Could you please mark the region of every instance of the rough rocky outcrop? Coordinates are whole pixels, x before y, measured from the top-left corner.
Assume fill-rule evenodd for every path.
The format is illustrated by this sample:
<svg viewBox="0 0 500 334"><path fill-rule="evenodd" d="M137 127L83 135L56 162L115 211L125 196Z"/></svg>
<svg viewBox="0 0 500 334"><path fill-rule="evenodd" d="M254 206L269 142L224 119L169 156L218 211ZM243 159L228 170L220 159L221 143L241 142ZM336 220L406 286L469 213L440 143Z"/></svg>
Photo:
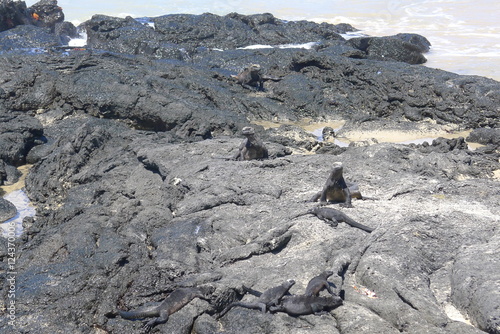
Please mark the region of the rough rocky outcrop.
<svg viewBox="0 0 500 334"><path fill-rule="evenodd" d="M286 22L276 18L271 14L260 14L247 16L234 13L224 16L220 16L207 13L200 15L172 14L153 18L148 21L138 21L130 17L123 19L109 17L102 15L96 15L84 24L87 30L89 47L97 48L133 54L147 54L164 58L165 50L184 48L184 52L191 53L200 48L234 49L251 45L278 45L317 42L324 40L343 40L339 33L356 30L352 27L347 25L317 24L305 21L295 22Z"/></svg>
<svg viewBox="0 0 500 334"><path fill-rule="evenodd" d="M10 219L16 215L16 207L10 202L2 198L0 198L0 223L2 223ZM2 195L1 192L0 195Z"/></svg>
<svg viewBox="0 0 500 334"><path fill-rule="evenodd" d="M43 135L43 127L37 119L20 112L5 112L0 114L0 145L2 146L2 150L0 153L0 158L9 164L20 165L25 162L24 158L29 150L39 142L37 142Z"/></svg>
<svg viewBox="0 0 500 334"><path fill-rule="evenodd" d="M64 15L61 7L58 6L56 0L42 0L34 4L28 9L24 1L1 0L0 3L0 52L33 52L35 48L48 48L67 44L70 38L78 37L77 29L72 23L64 21ZM45 52L42 49L37 52Z"/></svg>
<svg viewBox="0 0 500 334"><path fill-rule="evenodd" d="M30 16L29 16L27 7L24 1L2 0L0 3L0 32L10 29L16 26L21 25L29 24L32 22Z"/></svg>
<svg viewBox="0 0 500 334"><path fill-rule="evenodd" d="M429 50L430 43L420 35L421 40L414 38L416 40L414 44L410 36L408 39L403 36L400 38L399 36L389 37L362 37L350 39L349 44L366 53L366 58L378 60L401 61L411 64L421 64L426 62L426 58L421 53Z"/></svg>
<svg viewBox="0 0 500 334"><path fill-rule="evenodd" d="M388 37L365 37L352 39L347 42L340 34L357 30L348 24L331 25L326 23L318 24L306 21L290 22L282 21L267 13L247 16L234 13L222 17L208 13L201 15L168 15L146 20L136 20L130 17L123 19L97 15L84 24L88 35L88 47L132 54L144 54L161 58L166 57L187 60L199 52L207 49L232 50L253 45L297 45L314 42L317 48L326 49L330 52L343 55L347 57L406 62L412 64L420 64L426 61L422 53L429 51L430 44L425 37L415 34L400 34Z"/></svg>
<svg viewBox="0 0 500 334"><path fill-rule="evenodd" d="M487 145L491 145L495 147L500 146L500 128L479 128L473 130L467 138L468 141L482 144Z"/></svg>
<svg viewBox="0 0 500 334"><path fill-rule="evenodd" d="M339 52L337 31L317 49L234 50L240 37L247 44L258 42L250 37L256 30L270 43L297 30L320 35L333 30L331 26L304 22L288 25L268 14L245 16L234 14L223 17L207 14L200 16L166 16L155 19L155 26L171 37L191 24L191 51L163 45L176 54L121 51L104 37L150 36L151 31L131 20L95 16L86 26L97 24L93 42L103 50L73 50L66 54L0 55L0 110L7 121L1 125L16 134L12 152L4 156L15 165L27 159L33 162L25 187L37 210L37 217L17 242L15 327L1 321L0 329L14 333L122 333L139 332L142 324L121 319L115 312L162 300L178 287L210 287L209 301L196 298L152 331L171 333L301 333L307 329L315 333L500 333L498 326L498 231L498 180L491 177L499 167L498 151L469 151L463 139L439 139L430 145L378 144L340 148L332 143L322 143L299 128L287 125L270 131L249 122L342 119L346 121L345 129L362 128L377 130L389 126L411 130L427 124L467 128L498 127L500 84L490 79L463 76L399 62L352 58ZM251 301L242 285L262 292L290 278L296 281L289 293L302 294L311 278L328 269L335 273L329 278L343 299L343 305L324 314L292 317L284 313L272 314L236 307L217 320L217 314L233 301ZM339 208L353 219L376 229L370 234L341 223L335 228L311 216L296 217L316 204L305 202L324 185L324 178L335 161L343 162L345 180L357 183L368 200L354 202L354 208ZM223 158L233 156L241 142L239 130L251 124L269 149L269 160L234 161ZM255 62L278 80L264 83L264 92L242 87L230 75ZM217 26L220 40L235 35L230 51L214 51L193 23ZM0 260L6 272L7 245L0 243Z"/></svg>
<svg viewBox="0 0 500 334"><path fill-rule="evenodd" d="M485 158L466 150L422 153L417 147L389 144L350 148L340 155L295 155L263 161L240 162L217 159L217 155L233 153L239 145L240 138L220 138L191 143L172 144L168 136L131 130L115 121L73 116L61 122L61 128L68 122L80 130L62 134L43 161L35 166L29 176L28 191L39 208L36 227L41 231L25 236L19 279L22 288L19 298L43 311L51 330L89 331L69 320L78 315L79 320L110 331L127 331L140 326L112 316L118 305L137 306L148 300L160 300L175 286L212 285L215 289L211 303L197 301L172 316L167 324L159 326L162 331L187 333L185 320L204 334L209 323L217 328L217 321L212 317L231 301L237 300L242 283L262 291L290 277L298 282L290 293L302 294L309 279L326 268L333 269L335 275L330 279L345 297L346 304L327 316L309 316L293 318L283 314L263 315L258 311L234 309L218 321L230 332L251 333L260 332L281 333L303 326L304 320L319 333L331 333L332 325L342 334L344 327L368 326L382 332L480 333L471 326L451 320L445 312L463 283L451 279L457 257L464 257L478 245L496 243L492 233L498 223L496 201L498 190L486 177L496 162L485 168L476 165ZM346 177L361 184L365 193L379 199L375 201L358 201L348 214L357 220L377 228L371 235L347 226L332 227L311 217L289 219L312 205L305 202L321 185L331 163L341 160L346 168ZM459 307L470 315L492 319L493 308L477 299L476 304ZM39 324L27 316L31 310L19 308L19 322L25 329ZM377 293L378 299L358 294L352 286L364 286ZM481 278L485 287L495 285L495 276ZM484 260L484 273L494 270L495 264ZM371 320L358 323L359 313L370 314ZM45 306L38 304L39 295L45 296ZM473 207L466 205L473 197L476 203ZM197 317L204 312L208 317Z"/></svg>

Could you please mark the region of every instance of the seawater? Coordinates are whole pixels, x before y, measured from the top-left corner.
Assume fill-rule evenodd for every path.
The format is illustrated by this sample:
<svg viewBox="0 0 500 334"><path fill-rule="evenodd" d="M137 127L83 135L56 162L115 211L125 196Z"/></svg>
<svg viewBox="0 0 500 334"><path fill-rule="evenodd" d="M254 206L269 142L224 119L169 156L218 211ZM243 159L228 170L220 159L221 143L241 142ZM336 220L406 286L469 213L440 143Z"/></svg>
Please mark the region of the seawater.
<svg viewBox="0 0 500 334"><path fill-rule="evenodd" d="M500 21L497 16L500 11L500 1L486 0L388 0L384 1L368 0L321 0L303 1L289 0L285 1L241 0L213 1L149 0L145 1L119 0L103 1L89 0L85 1L61 0L57 3L62 7L67 20L78 24L88 19L94 14L102 14L121 17L130 16L134 17L155 16L178 13L197 14L208 12L220 15L236 12L243 14L252 14L268 12L283 20L311 20L316 22L349 23L367 35L376 36L390 35L402 32L417 33L427 37L432 44L431 51L425 55L428 60L425 66L442 69L460 74L479 75L500 80ZM28 6L34 4L37 0L25 1Z"/></svg>
<svg viewBox="0 0 500 334"><path fill-rule="evenodd" d="M19 189L11 192L3 197L5 199L11 202L17 208L17 212L16 216L5 222L0 225L1 230L2 228L2 235L5 237L10 234L11 228L13 225L15 232L15 236L18 237L22 234L23 230L22 222L25 217L34 217L36 214L36 210L32 205L24 189Z"/></svg>

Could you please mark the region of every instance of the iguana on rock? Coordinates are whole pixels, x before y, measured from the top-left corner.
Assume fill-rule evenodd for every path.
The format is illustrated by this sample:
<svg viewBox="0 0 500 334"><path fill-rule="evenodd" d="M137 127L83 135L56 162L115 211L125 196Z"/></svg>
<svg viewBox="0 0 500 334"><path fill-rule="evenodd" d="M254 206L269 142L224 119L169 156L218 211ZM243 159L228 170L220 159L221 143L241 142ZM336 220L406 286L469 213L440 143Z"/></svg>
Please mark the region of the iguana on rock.
<svg viewBox="0 0 500 334"><path fill-rule="evenodd" d="M259 298L254 302L234 302L230 304L219 314L218 319L224 315L232 308L238 306L251 309L260 309L264 314L269 307L278 305L281 299L286 294L287 294L291 287L295 284L295 280L287 280L280 285L269 289L261 293L257 291L243 287L246 291L257 296Z"/></svg>
<svg viewBox="0 0 500 334"><path fill-rule="evenodd" d="M346 182L343 176L343 167L341 162L335 163L325 184L322 191L315 194L310 200L310 202L314 202L319 201L323 203L330 202L342 202L341 206L352 207L352 198L363 199L358 187L357 184Z"/></svg>
<svg viewBox="0 0 500 334"><path fill-rule="evenodd" d="M337 296L328 296L324 297L300 295L293 295L291 296L285 296L279 305L270 307L270 312L284 312L292 316L306 315L311 314L319 314L322 312L331 310L343 304L343 302L341 298Z"/></svg>
<svg viewBox="0 0 500 334"><path fill-rule="evenodd" d="M233 160L238 160L242 161L244 160L263 159L267 159L269 155L266 147L262 141L257 137L255 135L255 130L251 127L245 127L242 129L242 133L246 138L242 143L239 148L238 152L234 155Z"/></svg>
<svg viewBox="0 0 500 334"><path fill-rule="evenodd" d="M335 296L336 295L333 291L330 286L330 283L326 280L334 273L331 271L325 271L319 275L312 278L307 285L305 295L308 296L318 296L321 290L326 289L330 294Z"/></svg>
<svg viewBox="0 0 500 334"><path fill-rule="evenodd" d="M251 65L243 70L243 71L236 75L232 75L231 77L237 80L238 83L245 87L255 87L262 91L263 89L263 82L268 80L277 81L281 80L281 78L276 78L263 75L261 67L259 64L251 64Z"/></svg>
<svg viewBox="0 0 500 334"><path fill-rule="evenodd" d="M341 211L336 209L325 207L316 207L309 210L305 213L300 214L293 217L293 219L301 216L309 214L313 214L333 227L337 226L339 222L344 222L350 225L350 226L358 228L370 233L375 229L370 227L369 227L355 221L349 217Z"/></svg>
<svg viewBox="0 0 500 334"><path fill-rule="evenodd" d="M171 293L165 300L158 305L141 307L132 311L126 311L118 310L119 315L123 318L131 320L147 318L148 317L155 317L155 319L147 322L143 327L148 331L157 324L161 324L167 322L170 315L178 311L195 298L207 299L206 298L201 289L195 288L178 288Z"/></svg>

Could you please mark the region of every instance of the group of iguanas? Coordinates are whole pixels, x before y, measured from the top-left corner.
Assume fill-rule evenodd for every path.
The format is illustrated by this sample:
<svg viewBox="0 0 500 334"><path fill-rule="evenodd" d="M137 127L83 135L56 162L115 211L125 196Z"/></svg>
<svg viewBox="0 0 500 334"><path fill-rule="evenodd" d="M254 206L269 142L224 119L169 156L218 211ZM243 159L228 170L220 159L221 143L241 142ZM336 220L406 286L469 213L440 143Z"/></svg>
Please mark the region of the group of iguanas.
<svg viewBox="0 0 500 334"><path fill-rule="evenodd" d="M258 298L253 302L233 302L220 312L217 318L224 316L230 309L237 306L252 309L260 310L264 313L268 311L273 313L278 312L284 312L292 316L315 314L333 309L343 304L342 300L331 288L327 278L332 275L333 271L326 271L311 279L303 295L289 295L289 290L295 284L295 280L287 280L280 285L269 289L261 293L243 286L244 291L254 295ZM356 184L346 182L343 177L343 167L341 163L335 163L323 189L310 198L310 202L321 202L320 206L311 209L304 213L298 215L293 218L308 214L312 214L334 227L340 222L344 222L352 226L370 233L373 229L355 221L339 210L321 206L329 202L341 203L340 205L346 207L352 207L352 197L363 199ZM148 317L156 317L145 324L145 329L150 330L153 326L166 322L171 314L179 310L195 298L207 299L206 295L200 288L177 288L160 304L153 307L143 307L130 312L118 311L121 317L127 319L142 319ZM236 160L267 159L269 155L267 149L262 141L256 137L254 129L250 127L242 128L242 133L246 138L240 146L238 151L231 159ZM325 288L332 296L319 296L319 292Z"/></svg>
<svg viewBox="0 0 500 334"><path fill-rule="evenodd" d="M279 312L283 312L293 316L313 314L319 314L333 309L343 304L342 300L332 289L327 279L334 273L331 271L326 271L311 279L307 285L305 293L301 295L292 295L288 293L290 289L296 282L290 279L284 282L280 285L261 292L243 286L244 291L258 297L254 302L234 302L228 305L223 311L218 314L217 318L223 317L228 311L234 307L240 307L261 310L262 314L268 311L272 313ZM118 313L122 318L132 320L153 317L155 318L145 323L144 328L148 331L155 326L167 322L170 315L179 310L195 298L200 298L210 301L203 290L199 288L178 288L171 293L163 302L156 306L152 306L142 307L132 311L123 311L119 310ZM319 296L319 292L325 289L332 295L328 296Z"/></svg>
<svg viewBox="0 0 500 334"><path fill-rule="evenodd" d="M343 176L343 167L341 162L333 163L333 167L327 180L322 190L315 194L310 200L310 202L316 202L319 200L322 204L330 202L339 203L344 207L352 207L352 198L364 199L359 190L359 187L354 183L350 183L346 182ZM241 132L246 138L240 146L238 151L233 157L234 160L244 160L267 159L269 155L266 146L255 134L253 127L244 127ZM340 222L344 222L352 226L363 230L369 233L373 231L373 228L366 226L355 221L339 210L319 206L309 210L305 213L295 216L294 218L307 214L312 214L334 227Z"/></svg>

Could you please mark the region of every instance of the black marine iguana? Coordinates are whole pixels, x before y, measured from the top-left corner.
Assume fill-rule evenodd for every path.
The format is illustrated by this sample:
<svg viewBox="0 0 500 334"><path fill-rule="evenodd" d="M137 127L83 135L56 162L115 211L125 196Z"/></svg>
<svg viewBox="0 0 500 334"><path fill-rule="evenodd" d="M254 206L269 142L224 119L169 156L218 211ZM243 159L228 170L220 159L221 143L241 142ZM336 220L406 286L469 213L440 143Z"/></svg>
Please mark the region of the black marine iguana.
<svg viewBox="0 0 500 334"><path fill-rule="evenodd" d="M266 310L272 306L278 305L281 299L286 294L287 294L291 287L295 284L295 280L287 280L280 285L269 289L261 293L257 291L243 287L246 291L258 297L257 301L253 302L234 302L230 304L221 312L217 318L221 317L225 314L232 308L238 306L251 309L260 309L265 314Z"/></svg>
<svg viewBox="0 0 500 334"><path fill-rule="evenodd" d="M242 143L239 148L238 152L234 155L233 160L237 160L244 161L242 160L263 159L268 159L268 150L264 144L259 138L255 136L255 130L251 127L245 127L242 129L242 133L246 138Z"/></svg>
<svg viewBox="0 0 500 334"><path fill-rule="evenodd" d="M252 64L237 75L230 76L235 79L244 87L255 87L262 91L263 89L263 82L267 80L278 81L282 78L276 78L263 75L261 70L261 66L258 64Z"/></svg>
<svg viewBox="0 0 500 334"><path fill-rule="evenodd" d="M342 212L342 211L331 208L325 207L316 207L309 210L305 213L300 214L292 218L296 218L307 214L311 214L315 215L320 219L332 226L335 227L337 226L339 222L344 222L352 226L363 230L370 233L375 229L370 227L369 227L355 221Z"/></svg>
<svg viewBox="0 0 500 334"><path fill-rule="evenodd" d="M359 199L363 199L363 198L356 183L347 183L343 177L343 167L341 162L335 163L325 184L322 191L315 194L310 200L310 202L314 202L319 201L323 203L328 202L343 202L340 206L348 207L352 207L352 197Z"/></svg>
<svg viewBox="0 0 500 334"><path fill-rule="evenodd" d="M147 322L143 327L148 331L157 324L161 324L167 322L170 315L178 311L192 300L195 298L207 299L206 298L201 289L195 288L178 288L171 293L161 304L154 306L149 306L141 307L132 311L126 311L118 310L119 315L123 318L131 320L147 318L148 317L157 317L154 319Z"/></svg>
<svg viewBox="0 0 500 334"><path fill-rule="evenodd" d="M319 314L324 311L329 311L343 304L343 302L341 298L337 296L329 296L321 297L317 296L295 295L283 297L280 304L276 306L272 306L269 308L271 312L284 312L292 316L306 315L311 314Z"/></svg>
<svg viewBox="0 0 500 334"><path fill-rule="evenodd" d="M319 275L312 278L307 285L305 295L308 296L318 296L320 291L324 289L326 289L330 294L335 296L336 295L333 291L330 286L330 283L326 280L334 273L331 271L325 271Z"/></svg>

